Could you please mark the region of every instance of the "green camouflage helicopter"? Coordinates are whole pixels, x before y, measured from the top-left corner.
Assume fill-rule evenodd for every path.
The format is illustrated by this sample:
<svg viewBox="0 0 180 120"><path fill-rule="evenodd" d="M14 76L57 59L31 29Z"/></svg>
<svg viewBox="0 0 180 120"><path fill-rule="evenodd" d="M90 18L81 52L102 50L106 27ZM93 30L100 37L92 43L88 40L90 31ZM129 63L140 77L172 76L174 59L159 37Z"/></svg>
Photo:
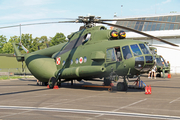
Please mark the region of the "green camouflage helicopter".
<svg viewBox="0 0 180 120"><path fill-rule="evenodd" d="M153 47L149 47L151 52L154 56L156 60L156 65L155 63L157 70L156 72L158 72L157 77L161 77L161 73L163 70L163 62L165 65L165 73L170 73L170 67L167 62L166 62L162 56L157 54L157 48Z"/></svg>
<svg viewBox="0 0 180 120"><path fill-rule="evenodd" d="M90 16L86 17L80 16L79 18L73 21L61 21L56 23L84 23L84 26L80 27L80 30L71 34L67 37L68 41L64 43L54 46L48 48L23 55L20 53L15 43L13 45L15 51L16 57L18 61L25 61L26 65L31 73L40 81L45 84L49 84L50 88L53 88L55 84L59 85L63 82L77 80L79 81L83 79L87 80L95 78L104 78L104 85L111 85L111 81L117 81L119 76L123 76L123 82L118 82L117 87L118 90L127 90L127 84L126 77L129 75L139 75L142 73L148 72L155 64L155 60L153 59L153 55L150 51L148 46L143 42L137 40L125 39L126 34L122 31L109 30L103 26L97 26L94 24L98 23L129 30L140 34L174 46L178 46L177 45L153 36L133 29L118 25L112 24L105 21L118 21L113 19L100 19L100 17ZM43 24L51 24L51 22L49 23L25 24L20 26ZM19 25L14 25L16 26L0 27L1 28L16 27ZM159 22L157 21L147 21L150 22ZM128 21L127 19L123 21ZM137 19L133 21L138 21Z"/></svg>

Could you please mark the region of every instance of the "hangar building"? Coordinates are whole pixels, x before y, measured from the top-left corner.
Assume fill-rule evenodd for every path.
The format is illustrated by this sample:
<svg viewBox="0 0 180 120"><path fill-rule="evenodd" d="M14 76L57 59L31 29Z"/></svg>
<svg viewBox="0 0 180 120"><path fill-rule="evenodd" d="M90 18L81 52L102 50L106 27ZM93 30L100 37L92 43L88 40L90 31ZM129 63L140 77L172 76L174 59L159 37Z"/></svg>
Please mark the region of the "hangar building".
<svg viewBox="0 0 180 120"><path fill-rule="evenodd" d="M158 23L147 22L131 21L115 21L115 25L116 24L124 26L135 29L136 30L141 31L146 33L163 39L167 41L171 42L180 46L180 24L174 24ZM130 31L124 30L125 31L126 31L127 38L131 38L137 40L139 40L147 42L152 45L156 45L158 55L162 55L165 60L170 62L171 68L171 73L177 74L180 73L180 47L175 47L161 42L136 33ZM174 14L162 15L143 16L137 17L126 17L120 18L116 17L113 19L129 19L148 20L161 21L178 22L180 23L180 14L175 13L177 14L172 13ZM118 28L114 28L112 29L117 29L121 30Z"/></svg>

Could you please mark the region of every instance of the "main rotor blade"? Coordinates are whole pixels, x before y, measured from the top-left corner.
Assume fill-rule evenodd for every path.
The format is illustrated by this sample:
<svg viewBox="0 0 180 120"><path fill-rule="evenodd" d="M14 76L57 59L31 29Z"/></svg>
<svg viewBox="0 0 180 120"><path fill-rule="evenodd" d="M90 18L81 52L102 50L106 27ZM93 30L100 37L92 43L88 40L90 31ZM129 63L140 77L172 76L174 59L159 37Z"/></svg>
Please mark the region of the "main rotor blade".
<svg viewBox="0 0 180 120"><path fill-rule="evenodd" d="M23 24L10 26L0 27L0 29L8 28L15 27L24 26L37 25L45 24L49 24L62 23L75 23L77 21L61 21L57 22L47 22L37 23Z"/></svg>
<svg viewBox="0 0 180 120"><path fill-rule="evenodd" d="M137 30L126 27L122 26L109 23L104 22L100 22L100 23L110 25L108 26L113 26L119 28L125 29L133 32L138 33L145 36L149 37L153 39L155 39L159 41L163 42L167 44L171 44L170 45L179 47L179 46L175 44L164 40L151 35Z"/></svg>
<svg viewBox="0 0 180 120"><path fill-rule="evenodd" d="M148 20L144 20L130 19L101 19L101 21L134 21L145 22L149 22L160 23L164 23L175 24L179 24L180 26L180 22L174 22L162 21L158 21Z"/></svg>
<svg viewBox="0 0 180 120"><path fill-rule="evenodd" d="M164 46L156 45L151 44L150 46L149 44L149 47L154 46L155 47L159 47L167 49L171 49L180 51L180 49L168 47Z"/></svg>

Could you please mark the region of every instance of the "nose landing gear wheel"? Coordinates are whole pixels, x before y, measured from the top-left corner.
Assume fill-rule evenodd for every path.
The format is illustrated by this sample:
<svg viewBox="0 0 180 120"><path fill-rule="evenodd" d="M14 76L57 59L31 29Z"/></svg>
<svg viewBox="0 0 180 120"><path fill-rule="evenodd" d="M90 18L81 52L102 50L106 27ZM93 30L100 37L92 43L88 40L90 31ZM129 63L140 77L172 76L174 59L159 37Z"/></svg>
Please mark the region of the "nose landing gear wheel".
<svg viewBox="0 0 180 120"><path fill-rule="evenodd" d="M127 91L128 87L125 83L124 85L124 82L118 82L117 86L117 90L120 91Z"/></svg>
<svg viewBox="0 0 180 120"><path fill-rule="evenodd" d="M104 78L104 86L110 86L111 84L111 80L107 78Z"/></svg>
<svg viewBox="0 0 180 120"><path fill-rule="evenodd" d="M49 88L52 88L50 89L54 88L56 82L57 82L55 77L51 77L49 80L48 85L49 83Z"/></svg>
<svg viewBox="0 0 180 120"><path fill-rule="evenodd" d="M122 82L118 82L117 86L117 90L120 91L124 90L124 86Z"/></svg>

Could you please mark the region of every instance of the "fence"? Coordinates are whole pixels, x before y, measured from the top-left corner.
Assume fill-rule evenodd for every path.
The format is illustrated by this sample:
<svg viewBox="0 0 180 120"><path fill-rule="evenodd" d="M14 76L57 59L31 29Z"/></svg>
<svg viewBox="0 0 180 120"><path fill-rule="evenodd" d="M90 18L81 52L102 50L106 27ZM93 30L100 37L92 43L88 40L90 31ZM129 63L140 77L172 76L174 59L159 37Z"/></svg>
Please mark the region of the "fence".
<svg viewBox="0 0 180 120"><path fill-rule="evenodd" d="M20 75L31 75L30 71L26 68L24 70L21 68L0 68L0 76L4 75L7 76Z"/></svg>
<svg viewBox="0 0 180 120"><path fill-rule="evenodd" d="M171 73L174 74L180 74L180 66L171 66Z"/></svg>

